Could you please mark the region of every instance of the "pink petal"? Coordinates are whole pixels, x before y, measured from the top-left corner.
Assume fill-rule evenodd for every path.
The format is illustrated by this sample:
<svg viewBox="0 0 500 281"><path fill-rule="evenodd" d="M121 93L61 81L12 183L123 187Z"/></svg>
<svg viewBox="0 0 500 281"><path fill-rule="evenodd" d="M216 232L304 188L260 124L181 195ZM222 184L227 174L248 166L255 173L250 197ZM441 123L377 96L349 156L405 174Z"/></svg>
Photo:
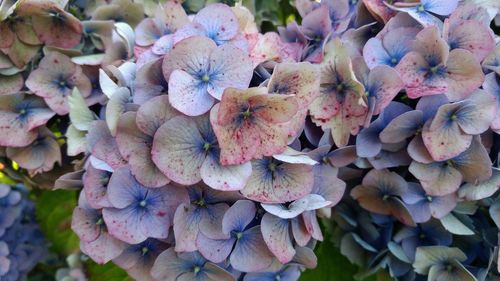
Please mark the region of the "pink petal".
<svg viewBox="0 0 500 281"><path fill-rule="evenodd" d="M461 49L455 49L450 52L449 58L446 64L447 72L446 80L448 85L448 91L445 93L450 101L459 101L471 95L475 90L481 86L484 81L484 74L479 63L469 51Z"/></svg>

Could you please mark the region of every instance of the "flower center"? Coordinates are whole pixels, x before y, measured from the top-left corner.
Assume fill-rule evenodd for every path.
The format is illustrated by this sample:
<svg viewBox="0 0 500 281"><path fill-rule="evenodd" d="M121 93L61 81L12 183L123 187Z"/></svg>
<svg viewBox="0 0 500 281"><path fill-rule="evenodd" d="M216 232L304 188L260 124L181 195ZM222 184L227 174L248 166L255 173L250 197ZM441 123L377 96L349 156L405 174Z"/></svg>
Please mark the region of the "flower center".
<svg viewBox="0 0 500 281"><path fill-rule="evenodd" d="M242 232L237 232L236 235L236 237L238 240L242 238L243 234Z"/></svg>
<svg viewBox="0 0 500 281"><path fill-rule="evenodd" d="M344 85L343 84L339 84L336 86L336 90L339 92L343 91L344 89Z"/></svg>
<svg viewBox="0 0 500 281"><path fill-rule="evenodd" d="M147 204L146 200L143 200L139 202L139 205L144 208L145 206L146 208Z"/></svg>
<svg viewBox="0 0 500 281"><path fill-rule="evenodd" d="M424 12L425 10L425 9L424 5L420 5L418 8L419 13L420 12Z"/></svg>
<svg viewBox="0 0 500 281"><path fill-rule="evenodd" d="M458 117L456 116L458 115L455 114L451 115L450 119L453 121L456 121Z"/></svg>
<svg viewBox="0 0 500 281"><path fill-rule="evenodd" d="M390 197L390 195L386 194L384 195L383 195L382 199L383 201L387 201Z"/></svg>
<svg viewBox="0 0 500 281"><path fill-rule="evenodd" d="M275 278L276 281L280 281L281 280L281 276L280 275L276 275Z"/></svg>
<svg viewBox="0 0 500 281"><path fill-rule="evenodd" d="M198 266L195 266L193 269L193 271L195 275L199 273L201 270L202 269Z"/></svg>
<svg viewBox="0 0 500 281"><path fill-rule="evenodd" d="M432 202L433 200L434 199L430 196L426 196L426 198L428 202Z"/></svg>
<svg viewBox="0 0 500 281"><path fill-rule="evenodd" d="M100 218L99 218L95 224L98 225L98 226L103 225L104 222L102 217Z"/></svg>
<svg viewBox="0 0 500 281"><path fill-rule="evenodd" d="M396 58L392 58L391 60L391 64L396 65L398 61L397 60Z"/></svg>
<svg viewBox="0 0 500 281"><path fill-rule="evenodd" d="M193 201L192 203L201 207L204 207L206 204L205 200L202 198L201 199Z"/></svg>
<svg viewBox="0 0 500 281"><path fill-rule="evenodd" d="M246 111L242 112L242 115L244 119L246 119L250 118L252 113L251 112L249 107Z"/></svg>
<svg viewBox="0 0 500 281"><path fill-rule="evenodd" d="M438 72L439 68L438 66L433 66L435 67L431 67L430 70L431 74L436 74Z"/></svg>
<svg viewBox="0 0 500 281"><path fill-rule="evenodd" d="M276 163L272 162L270 164L269 162L268 168L271 172L275 172L277 167Z"/></svg>
<svg viewBox="0 0 500 281"><path fill-rule="evenodd" d="M202 81L204 82L208 82L210 79L210 77L206 74L205 73L202 77Z"/></svg>
<svg viewBox="0 0 500 281"><path fill-rule="evenodd" d="M146 255L149 251L150 250L146 247L142 247L141 252L143 256Z"/></svg>
<svg viewBox="0 0 500 281"><path fill-rule="evenodd" d="M203 148L205 152L207 152L211 149L212 145L210 143L206 142L205 144L204 142Z"/></svg>
<svg viewBox="0 0 500 281"><path fill-rule="evenodd" d="M25 115L27 112L27 110L25 109L21 109L19 112L20 115Z"/></svg>

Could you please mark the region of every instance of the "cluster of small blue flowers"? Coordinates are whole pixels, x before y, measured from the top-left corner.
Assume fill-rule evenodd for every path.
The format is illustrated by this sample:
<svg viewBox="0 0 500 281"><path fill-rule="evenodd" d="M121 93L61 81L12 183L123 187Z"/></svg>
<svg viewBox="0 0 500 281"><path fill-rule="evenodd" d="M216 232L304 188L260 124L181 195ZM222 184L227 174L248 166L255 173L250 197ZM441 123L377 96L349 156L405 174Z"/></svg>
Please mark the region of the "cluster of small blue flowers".
<svg viewBox="0 0 500 281"><path fill-rule="evenodd" d="M25 198L25 190L21 187L11 187L7 185L0 184L0 280L5 281L12 281L23 280L28 272L34 268L38 262L46 256L47 252L45 241L41 232L34 218L34 204Z"/></svg>

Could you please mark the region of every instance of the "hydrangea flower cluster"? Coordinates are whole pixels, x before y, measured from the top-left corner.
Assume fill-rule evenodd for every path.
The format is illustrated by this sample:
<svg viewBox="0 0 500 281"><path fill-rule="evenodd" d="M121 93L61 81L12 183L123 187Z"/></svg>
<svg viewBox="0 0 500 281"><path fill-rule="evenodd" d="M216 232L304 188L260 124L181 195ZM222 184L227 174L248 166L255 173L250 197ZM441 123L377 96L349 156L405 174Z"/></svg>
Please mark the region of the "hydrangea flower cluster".
<svg viewBox="0 0 500 281"><path fill-rule="evenodd" d="M315 243L324 239L318 218L332 218L342 253L369 273L387 267L392 277L402 280L479 280L498 278L498 215L500 179L498 170L500 81L498 40L489 25L499 7L482 6L474 1L439 1L423 0L418 3L336 0L316 2L302 0L295 3L303 19L300 25L293 21L277 32L259 33L251 13L241 5L210 4L194 15L187 15L179 1L167 1L142 20L129 13L117 12L116 21L127 19L135 29L134 36L126 36L127 57L99 70L99 86L106 97L97 111L88 108L89 91L79 78L80 71L70 67L73 87L67 91L64 102L45 100L53 110L69 111L71 125L67 130L68 144L78 153L85 152L84 168L67 176L64 180L82 180L83 187L71 226L80 238L82 251L98 263L114 262L138 280L298 280L302 269L316 267ZM111 12L99 8L94 13L95 19L109 19ZM111 3L108 9L128 9ZM60 60L56 55L44 57L49 61ZM41 92L53 93L42 84ZM45 79L46 71L34 79Z"/></svg>
<svg viewBox="0 0 500 281"><path fill-rule="evenodd" d="M26 199L26 193L23 188L13 187L4 184L0 184L0 280L10 281L24 280L28 272L34 268L47 254L47 250L44 238L34 218L34 204Z"/></svg>
<svg viewBox="0 0 500 281"><path fill-rule="evenodd" d="M66 1L44 0L23 0L21 1L2 1L0 8L0 82L0 133L4 136L0 140L0 146L8 158L14 161L31 176L56 170L67 171L73 157L81 152L75 143L67 143L69 150L59 148L65 141L60 132L65 131L68 124L64 116L69 113L68 98L74 88L78 88L89 106L105 102L106 98L100 89L98 83L98 70L120 60L130 58L133 53L132 46L126 42L133 42L133 30L129 23L123 22L118 23L98 17L107 6L101 6L90 14L81 18L92 18L82 21L67 10L75 5ZM69 135L80 133L73 128L67 131ZM54 179L63 173L55 172ZM53 180L45 187L53 187ZM142 9L137 9L138 13L142 16Z"/></svg>

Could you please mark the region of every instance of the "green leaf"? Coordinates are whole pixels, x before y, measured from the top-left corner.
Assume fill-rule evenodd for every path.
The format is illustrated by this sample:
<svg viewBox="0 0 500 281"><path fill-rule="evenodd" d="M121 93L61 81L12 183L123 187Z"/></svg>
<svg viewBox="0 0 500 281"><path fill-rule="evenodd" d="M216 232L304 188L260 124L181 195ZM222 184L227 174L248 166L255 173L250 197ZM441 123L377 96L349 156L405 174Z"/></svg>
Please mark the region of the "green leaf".
<svg viewBox="0 0 500 281"><path fill-rule="evenodd" d="M331 241L329 235L324 230L325 240L318 245L315 251L318 258L318 265L316 269L308 270L304 272L299 280L302 281L315 281L319 280L326 281L354 281L353 276L359 271L357 267L349 262L334 245ZM362 281L377 281L376 276L372 276Z"/></svg>
<svg viewBox="0 0 500 281"><path fill-rule="evenodd" d="M77 192L71 191L59 190L57 191L41 191L37 200L36 212L36 216L41 228L49 242L51 243L51 250L62 254L67 255L79 249L79 238L71 231L71 223L72 213L77 204Z"/></svg>
<svg viewBox="0 0 500 281"><path fill-rule="evenodd" d="M126 272L117 266L110 262L104 265L99 265L91 261L86 264L88 279L94 281L133 281L133 279L128 276Z"/></svg>

